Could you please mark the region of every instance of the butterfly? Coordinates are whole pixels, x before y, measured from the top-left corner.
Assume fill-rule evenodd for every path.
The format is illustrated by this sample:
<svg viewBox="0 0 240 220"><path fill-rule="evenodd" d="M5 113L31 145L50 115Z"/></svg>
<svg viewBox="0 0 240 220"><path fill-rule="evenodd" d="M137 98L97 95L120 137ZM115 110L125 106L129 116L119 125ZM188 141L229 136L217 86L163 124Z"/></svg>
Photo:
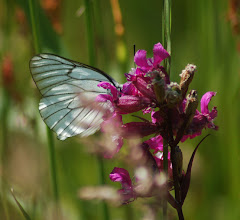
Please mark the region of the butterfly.
<svg viewBox="0 0 240 220"><path fill-rule="evenodd" d="M120 85L111 77L102 71L96 68L74 61L52 54L40 54L33 57L30 61L30 70L34 81L42 96L39 105L39 110L42 118L46 125L57 134L58 139L63 140L76 135L87 136L96 132L100 127L100 125L103 121L103 116L110 107L108 102L96 102L95 99L100 94L109 94L109 91L97 86L101 82L108 82L110 83L120 90Z"/></svg>

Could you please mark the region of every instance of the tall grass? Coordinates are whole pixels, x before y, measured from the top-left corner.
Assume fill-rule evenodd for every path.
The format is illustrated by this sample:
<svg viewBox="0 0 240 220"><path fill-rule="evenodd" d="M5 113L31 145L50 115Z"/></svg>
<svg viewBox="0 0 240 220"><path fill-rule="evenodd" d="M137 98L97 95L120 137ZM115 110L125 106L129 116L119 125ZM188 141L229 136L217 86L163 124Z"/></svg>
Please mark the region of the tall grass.
<svg viewBox="0 0 240 220"><path fill-rule="evenodd" d="M52 131L46 126L47 137L49 153L50 169L52 184L52 189L55 202L58 203L59 201L58 183L57 178L56 158L56 154L55 152L53 135ZM33 38L35 53L38 54L43 52L42 50L42 46L39 39L39 35L43 34L39 32L39 30L36 12L36 7L34 4L33 0L28 0L29 9L30 15Z"/></svg>
<svg viewBox="0 0 240 220"><path fill-rule="evenodd" d="M218 92L211 102L211 106L217 106L219 111L218 118L216 122L219 126L219 132L209 132L213 134L201 145L193 166L192 180L188 196L183 207L186 219L203 219L236 220L240 219L238 186L240 181L239 168L240 143L239 138L240 107L239 100L239 57L232 31L227 19L228 7L228 2L223 0L216 1L210 0L194 1L186 0L184 1L175 1L172 5L172 22L171 37L171 46L173 52L171 58L171 80L178 79L178 75L187 63L194 63L199 68L192 83L192 87L197 89L200 96L209 90ZM153 44L158 42L163 32L159 26L159 22L162 18L159 12L162 1L153 1L146 6L146 1L140 0L137 5L135 1L121 1L122 16L124 21L126 46L127 54L132 54L132 45L136 44L138 48L142 48L151 51ZM95 180L96 174L88 172L89 159L84 156L76 140L60 144L59 156L64 163L59 171L59 178L63 181L56 181L63 191L63 203L64 210L72 220L81 219L78 214L79 203L74 193L82 181L81 176L85 175L87 184ZM76 19L74 11L82 5L76 1L66 1L62 13L64 29L61 42L55 37L56 41L52 39L45 25L38 27L40 31L36 34L34 44L43 45L48 48L52 46L51 52L61 55L62 49L66 44L71 54L76 54L79 61L86 62L85 43L88 38L82 34L87 26L83 25L82 17ZM29 60L28 54L32 47L27 43L21 47L28 48L24 51L16 51L19 35L16 30L21 26L15 20L14 10L9 14L0 14L5 19L11 24L5 26L0 22L1 28L0 35L13 24L15 37L11 35L7 38L8 44L1 41L1 54L11 44L15 55L21 61L16 63L17 84L24 82L29 83L30 76L27 68ZM1 117L2 121L1 126L2 133L1 138L1 149L6 146L5 142L15 139L17 135L22 134L16 124L18 118L11 113L19 107L9 104L13 100L1 92ZM115 48L114 33L114 25L109 0L104 0L100 2L106 6L102 15L105 30L101 34L105 41L104 46L108 57L107 62L111 74L117 71L111 67L116 60L115 51L111 48ZM183 153L185 156L184 160L188 162L192 150L201 137L195 140L186 142L182 148ZM111 218L125 219L122 208L111 208ZM10 203L7 195L5 201L11 208L8 212L10 217L17 208ZM34 95L19 90L25 102ZM134 210L132 216L141 219L141 212ZM23 8L27 1L17 0L15 2ZM27 140L32 134L26 132L22 139ZM6 217L3 213L2 203L1 202L0 218ZM102 219L102 216L92 215L90 219ZM0 6L4 5L10 6L8 1L1 1ZM139 200L130 205L139 208ZM83 206L85 212L92 212L91 208ZM41 48L35 45L36 53L41 52ZM58 197L54 191L54 183L52 190L54 199ZM22 219L21 214L16 214L16 220ZM168 215L176 215L169 208ZM30 20L39 20L43 21L42 16ZM43 196L49 193L43 188ZM165 41L165 46L169 52L171 51ZM29 0L29 4L40 2ZM72 13L66 13L70 6ZM110 161L111 166L116 165L114 161ZM71 142L71 146L61 147ZM49 205L46 197L42 199ZM28 200L25 198L21 198L21 202ZM75 36L74 41L68 36ZM24 13L29 21L28 13ZM41 31L44 26L46 31ZM20 192L22 186L18 186ZM203 135L209 133L204 131ZM36 10L40 10L39 5ZM7 176L8 180L13 180Z"/></svg>
<svg viewBox="0 0 240 220"><path fill-rule="evenodd" d="M86 30L87 38L89 58L89 64L92 66L96 66L96 60L95 56L96 52L94 48L95 48L95 44L93 30L93 19L92 21L93 15L93 7L92 4L94 3L89 0L86 0L84 1L85 5L85 10L86 26ZM104 174L105 174L103 158L97 157L98 167L98 174L99 180L98 180L100 185L104 185L105 183L105 178ZM103 218L104 220L108 220L110 219L109 214L109 212L107 204L104 201L102 204L102 212Z"/></svg>
<svg viewBox="0 0 240 220"><path fill-rule="evenodd" d="M170 56L168 59L164 60L164 65L169 76L170 77L171 57L171 13L171 0L165 0L163 1L162 18L162 44L166 49L170 55ZM167 177L168 175L168 144L165 139L163 143L163 161L164 171ZM163 219L167 219L167 200L165 199L163 199Z"/></svg>

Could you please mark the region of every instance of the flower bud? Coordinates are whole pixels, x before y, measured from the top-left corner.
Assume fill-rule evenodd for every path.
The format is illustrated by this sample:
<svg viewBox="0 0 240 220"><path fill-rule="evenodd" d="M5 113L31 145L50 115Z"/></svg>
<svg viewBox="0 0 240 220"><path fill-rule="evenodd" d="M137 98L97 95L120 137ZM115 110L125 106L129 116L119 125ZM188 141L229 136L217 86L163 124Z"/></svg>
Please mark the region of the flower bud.
<svg viewBox="0 0 240 220"><path fill-rule="evenodd" d="M191 123L196 111L198 104L198 100L197 91L195 90L191 90L187 97L187 100L185 110L185 115L186 119L184 120L187 120L186 124L186 128L188 127L190 123Z"/></svg>
<svg viewBox="0 0 240 220"><path fill-rule="evenodd" d="M166 95L166 101L169 106L172 107L179 103L181 101L182 97L180 87L176 82L171 82L170 85L167 86Z"/></svg>
<svg viewBox="0 0 240 220"><path fill-rule="evenodd" d="M180 178L182 174L183 158L182 152L180 148L178 147L180 146L176 146L175 149L175 157L177 166L178 176Z"/></svg>
<svg viewBox="0 0 240 220"><path fill-rule="evenodd" d="M150 100L154 100L156 99L155 96L151 82L151 79L147 77L144 77L138 76L134 82L133 80L133 85L147 98L152 99Z"/></svg>
<svg viewBox="0 0 240 220"><path fill-rule="evenodd" d="M196 66L192 64L188 64L185 68L180 75L181 79L180 84L181 91L182 93L182 97L184 98L187 92L189 86L193 78L195 70L196 70Z"/></svg>
<svg viewBox="0 0 240 220"><path fill-rule="evenodd" d="M116 106L119 112L124 113L131 113L136 112L145 108L149 107L151 103L151 100L145 97L138 97L129 95L125 95L125 96L118 97L120 98L115 102Z"/></svg>

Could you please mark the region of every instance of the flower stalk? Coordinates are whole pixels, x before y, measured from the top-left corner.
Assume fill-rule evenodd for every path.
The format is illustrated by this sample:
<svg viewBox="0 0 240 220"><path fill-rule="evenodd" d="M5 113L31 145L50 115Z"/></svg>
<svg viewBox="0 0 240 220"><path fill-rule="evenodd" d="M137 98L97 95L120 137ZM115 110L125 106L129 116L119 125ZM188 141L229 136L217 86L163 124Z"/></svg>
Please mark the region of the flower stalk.
<svg viewBox="0 0 240 220"><path fill-rule="evenodd" d="M58 183L57 178L56 158L56 154L54 146L54 143L53 134L50 129L46 126L47 137L48 143L49 159L50 163L51 177L53 194L55 202L58 203L59 199ZM38 35L38 28L36 16L36 11L35 9L33 0L28 0L29 9L30 15L31 24L33 36L34 48L36 53L38 54L42 52L42 51Z"/></svg>
<svg viewBox="0 0 240 220"><path fill-rule="evenodd" d="M163 47L165 44L166 41L166 48L169 54L171 55L171 0L164 0L163 2L162 21L162 37ZM167 175L168 164L167 166L168 161L167 158L168 152L168 148L169 147L165 147L163 152L163 156L164 170ZM163 201L163 219L167 220L167 201L165 198ZM171 57L169 57L165 62L166 71L170 78L170 73ZM164 140L164 144L165 143L168 145L166 140Z"/></svg>
<svg viewBox="0 0 240 220"><path fill-rule="evenodd" d="M89 63L91 66L95 66L96 62L95 55L95 51L94 47L95 43L94 41L93 26L93 19L92 21L93 15L92 17L93 10L92 3L90 0L86 0L84 1L85 5L85 13L86 27L86 31L88 42ZM99 171L99 183L100 185L104 185L105 184L104 177L104 165L102 160L99 156L97 159L97 160ZM104 201L102 204L102 208L103 218L104 220L108 220L110 219L109 215L109 211L106 203Z"/></svg>

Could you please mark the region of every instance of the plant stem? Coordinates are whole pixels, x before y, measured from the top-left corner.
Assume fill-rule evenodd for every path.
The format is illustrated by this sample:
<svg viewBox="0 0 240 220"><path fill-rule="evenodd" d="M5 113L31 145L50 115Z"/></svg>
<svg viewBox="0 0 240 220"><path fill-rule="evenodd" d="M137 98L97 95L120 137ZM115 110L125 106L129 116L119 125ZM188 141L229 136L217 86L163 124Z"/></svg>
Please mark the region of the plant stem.
<svg viewBox="0 0 240 220"><path fill-rule="evenodd" d="M162 21L162 43L164 47L166 47L167 50L170 55L170 57L165 61L164 62L166 70L170 78L171 50L171 0L164 0L163 2ZM164 171L167 176L168 176L168 145L167 140L164 139L163 146L164 146L163 151L163 157ZM163 202L163 219L167 220L167 199L164 199Z"/></svg>
<svg viewBox="0 0 240 220"><path fill-rule="evenodd" d="M49 156L50 164L51 176L53 193L55 202L58 203L59 199L59 194L58 189L57 178L56 159L56 154L54 146L54 142L53 135L50 129L46 126L47 137L48 141ZM30 14L33 37L34 47L36 53L38 54L42 52L40 42L38 36L38 27L36 17L36 12L35 8L33 4L33 0L28 0Z"/></svg>
<svg viewBox="0 0 240 220"><path fill-rule="evenodd" d="M56 152L54 147L54 143L53 134L51 130L47 127L46 126L47 134L48 144L49 156L51 172L52 185L54 198L56 203L58 203L59 199L59 195L57 179L57 175L56 160Z"/></svg>
<svg viewBox="0 0 240 220"><path fill-rule="evenodd" d="M168 143L166 139L163 139L163 166L165 175L168 177ZM165 197L163 200L163 219L166 220L167 218L167 200ZM165 190L166 190L167 193L167 186Z"/></svg>
<svg viewBox="0 0 240 220"><path fill-rule="evenodd" d="M178 213L179 220L184 220L183 212L182 211L181 192L179 180L178 167L177 161L176 158L176 150L177 144L175 144L175 142L173 138L172 126L171 118L171 114L169 113L167 117L168 124L169 144L171 149L171 153L170 157L172 165L173 180L174 186L175 195L175 199L177 203L178 204L176 209Z"/></svg>
<svg viewBox="0 0 240 220"><path fill-rule="evenodd" d="M39 39L37 33L37 27L36 22L35 9L33 4L33 0L28 0L29 8L30 13L31 23L33 38L34 48L36 53L40 53L40 44Z"/></svg>
<svg viewBox="0 0 240 220"><path fill-rule="evenodd" d="M1 197L3 209L6 219L7 220L9 220L9 210L7 202L7 196L5 190L4 182L6 177L5 166L5 156L6 150L8 146L8 128L7 124L8 120L9 99L9 97L8 93L4 87L3 89L3 102L1 115L2 127L2 145L0 155L1 153L1 165L2 169L1 184Z"/></svg>
<svg viewBox="0 0 240 220"><path fill-rule="evenodd" d="M99 156L97 157L98 161L99 175L99 182L101 185L105 184L104 166L103 159ZM104 202L103 201L102 208L103 216L104 220L110 220L109 212L107 204Z"/></svg>
<svg viewBox="0 0 240 220"><path fill-rule="evenodd" d="M162 41L164 48L165 46L167 50L170 55L170 57L167 59L165 64L166 70L170 78L170 72L171 56L171 4L172 6L171 0L164 0L163 3L162 23Z"/></svg>
<svg viewBox="0 0 240 220"><path fill-rule="evenodd" d="M89 65L94 66L96 62L95 58L95 54L94 45L95 45L94 40L93 28L92 13L92 5L91 0L84 0L85 4L85 10L86 30L88 47L89 61Z"/></svg>
<svg viewBox="0 0 240 220"><path fill-rule="evenodd" d="M2 94L2 103L0 115L0 119L2 123L1 131L2 135L2 146L0 146L0 164L2 172L1 178L0 179L1 195L1 200L3 211L3 216L5 216L6 220L10 220L10 215L8 202L7 195L8 189L7 191L8 186L8 184L6 188L5 184L7 179L6 164L5 166L6 160L6 150L7 152L9 142L8 141L9 134L8 133L8 116L9 110L11 107L11 98L9 94L7 87L3 81ZM13 21L11 17L13 3L14 2L5 0L5 5L3 1L1 6L6 7L2 9L3 14L2 19L3 17L3 36L2 51L1 56L2 60L7 57L3 57L6 56L11 55L10 48L9 49L10 43L10 34L12 29L12 25Z"/></svg>
<svg viewBox="0 0 240 220"><path fill-rule="evenodd" d="M94 44L93 25L92 16L93 8L90 1L92 0L85 0L84 3L85 3L86 27L86 31L88 42L89 63L89 65L94 66L95 66L95 52L94 48L95 42ZM99 184L103 185L105 184L104 177L104 166L102 158L98 158L99 178ZM103 201L102 207L103 219L105 220L109 220L109 211L106 203L104 202Z"/></svg>

